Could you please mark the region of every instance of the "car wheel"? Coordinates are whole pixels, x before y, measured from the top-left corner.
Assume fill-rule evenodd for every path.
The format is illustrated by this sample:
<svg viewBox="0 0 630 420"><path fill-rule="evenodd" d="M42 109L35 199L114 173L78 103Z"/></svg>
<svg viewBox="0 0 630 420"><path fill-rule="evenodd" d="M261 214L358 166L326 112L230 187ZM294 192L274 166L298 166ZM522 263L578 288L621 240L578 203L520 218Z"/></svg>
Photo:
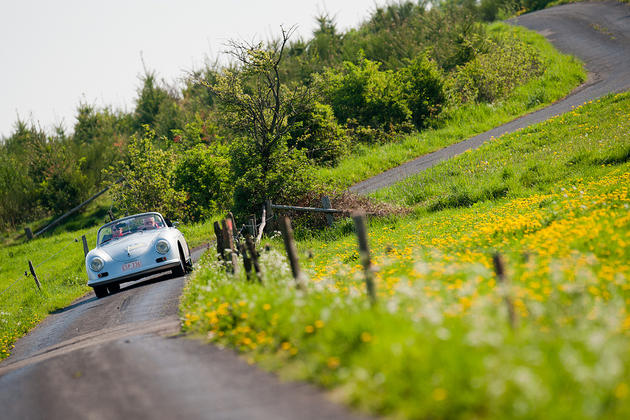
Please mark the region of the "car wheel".
<svg viewBox="0 0 630 420"><path fill-rule="evenodd" d="M174 278L175 277L181 277L185 275L186 273L185 262L183 253L180 247L179 251L180 257L179 265L173 268L172 273Z"/></svg>
<svg viewBox="0 0 630 420"><path fill-rule="evenodd" d="M93 287L96 297L100 299L108 295L108 293L107 286L103 286L105 285L101 286L95 286Z"/></svg>
<svg viewBox="0 0 630 420"><path fill-rule="evenodd" d="M109 284L107 287L108 292L111 294L112 294L116 293L120 291L120 284L116 283L112 283L114 284Z"/></svg>

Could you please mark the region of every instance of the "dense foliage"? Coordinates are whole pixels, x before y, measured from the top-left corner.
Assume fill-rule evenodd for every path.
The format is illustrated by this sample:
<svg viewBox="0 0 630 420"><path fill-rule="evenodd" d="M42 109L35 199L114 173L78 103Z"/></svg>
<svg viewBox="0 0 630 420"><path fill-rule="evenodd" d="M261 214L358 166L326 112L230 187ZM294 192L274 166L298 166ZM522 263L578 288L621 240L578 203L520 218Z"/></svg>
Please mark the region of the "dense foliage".
<svg viewBox="0 0 630 420"><path fill-rule="evenodd" d="M257 211L265 198L292 202L316 187L312 180L313 167L333 167L361 145L389 143L404 133L437 125L462 104L496 102L544 70L537 54L519 41L487 32L484 21L502 18L522 9L534 9L544 5L529 1L487 0L480 3L452 0L431 3L405 1L378 8L357 28L341 33L332 18L325 15L317 17L318 26L310 40L291 38L291 30L283 30L280 39L264 44L229 44L234 61L224 69L213 63L189 73L181 82L170 85L148 70L141 80L134 111L127 113L80 103L71 134L60 128L49 134L30 122L18 121L13 132L0 143L0 230L63 213L120 176L140 176L135 172L149 164L163 165L156 160L148 161L134 150L138 147L166 160L154 193L162 202L116 188L114 208L124 212L152 206L183 219L195 220L231 208L241 215ZM145 126L155 135L146 136Z"/></svg>

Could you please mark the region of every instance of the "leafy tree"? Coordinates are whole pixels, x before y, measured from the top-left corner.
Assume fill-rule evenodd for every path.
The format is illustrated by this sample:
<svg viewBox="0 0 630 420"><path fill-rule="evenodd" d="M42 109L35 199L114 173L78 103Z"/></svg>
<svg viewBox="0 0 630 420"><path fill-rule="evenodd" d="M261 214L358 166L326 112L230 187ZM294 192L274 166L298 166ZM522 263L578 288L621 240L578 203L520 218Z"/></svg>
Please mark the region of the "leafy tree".
<svg viewBox="0 0 630 420"><path fill-rule="evenodd" d="M218 78L215 86L208 85L216 94L224 121L238 136L238 140L233 141L232 154L233 178L238 181L235 190L235 204L240 212L258 211L258 207L266 198L275 199L283 192L291 191L297 194L298 192L291 183L293 178L285 176L288 167L298 172L293 175L307 179L303 156L287 146L287 138L296 121L296 115L303 113L310 100L310 92L304 85L286 85L281 77L280 66L285 54L287 43L293 31L282 28L281 38L265 48L262 44L254 44L232 42L230 52L239 64L238 69L227 69ZM298 184L305 190L309 187L303 182Z"/></svg>
<svg viewBox="0 0 630 420"><path fill-rule="evenodd" d="M129 142L127 160L121 163L118 170L111 168L107 171L124 177L124 182L112 185L111 194L118 208L125 214L131 214L148 211L157 211L169 218L182 218L186 213L186 197L184 193L175 190L173 186L173 168L175 167L176 157L172 151L163 150L154 146L155 131L145 125L145 132L143 136L134 135Z"/></svg>

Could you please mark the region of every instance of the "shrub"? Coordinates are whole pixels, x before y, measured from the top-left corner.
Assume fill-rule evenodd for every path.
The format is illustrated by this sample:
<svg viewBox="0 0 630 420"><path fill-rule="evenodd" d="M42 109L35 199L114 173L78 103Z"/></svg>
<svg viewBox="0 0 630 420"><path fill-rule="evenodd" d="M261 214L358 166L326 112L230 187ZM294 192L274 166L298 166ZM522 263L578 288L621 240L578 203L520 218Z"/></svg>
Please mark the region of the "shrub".
<svg viewBox="0 0 630 420"><path fill-rule="evenodd" d="M119 174L125 178L124 182L112 185L111 192L112 197L118 208L125 214L131 214L148 211L158 211L168 218L180 218L185 215L186 205L184 193L176 191L172 184L172 173L176 161L174 153L156 148L153 144L155 137L155 132L145 125L145 134L141 136L134 135L128 144L128 156L126 162L121 163ZM112 167L108 172L114 172Z"/></svg>
<svg viewBox="0 0 630 420"><path fill-rule="evenodd" d="M307 157L320 165L335 165L348 151L350 140L349 136L336 120L331 106L323 104L313 101L305 111L294 117L294 121L289 121L292 128L288 142L290 147L296 147L305 151Z"/></svg>
<svg viewBox="0 0 630 420"><path fill-rule="evenodd" d="M257 153L253 142L247 139L235 139L231 146L232 177L235 181L234 188L234 212L237 217L244 217L254 212L258 213L267 198L275 202L291 204L297 202L313 188L313 177L310 163L303 150L295 149L290 150L285 146L276 148L270 157L265 158Z"/></svg>
<svg viewBox="0 0 630 420"><path fill-rule="evenodd" d="M401 69L397 74L398 79L402 88L403 96L412 114L412 120L414 125L419 129L425 127L429 120L436 117L441 112L445 99L444 81L441 73L436 63L428 58L427 54L419 55L409 62L407 66Z"/></svg>
<svg viewBox="0 0 630 420"><path fill-rule="evenodd" d="M227 157L219 155L209 147L202 145L197 145L182 156L175 167L173 185L175 189L187 193L188 215L192 220L198 220L210 216L218 211L228 209L231 204L231 191L229 167L229 161Z"/></svg>
<svg viewBox="0 0 630 420"><path fill-rule="evenodd" d="M489 51L477 55L474 59L462 66L458 67L451 79L450 92L451 98L458 102L464 103L469 102L492 102L506 96L517 86L526 82L532 78L539 76L544 72L541 60L537 53L527 46L524 42L514 38L505 38L497 42L488 40Z"/></svg>
<svg viewBox="0 0 630 420"><path fill-rule="evenodd" d="M380 64L367 59L362 59L358 65L345 61L341 70L329 69L321 76L317 78L317 84L324 93L325 97L332 107L336 117L340 122L345 124L350 119L356 120L359 125L385 129L391 131L411 120L411 112L403 98L401 87L392 71L379 71Z"/></svg>

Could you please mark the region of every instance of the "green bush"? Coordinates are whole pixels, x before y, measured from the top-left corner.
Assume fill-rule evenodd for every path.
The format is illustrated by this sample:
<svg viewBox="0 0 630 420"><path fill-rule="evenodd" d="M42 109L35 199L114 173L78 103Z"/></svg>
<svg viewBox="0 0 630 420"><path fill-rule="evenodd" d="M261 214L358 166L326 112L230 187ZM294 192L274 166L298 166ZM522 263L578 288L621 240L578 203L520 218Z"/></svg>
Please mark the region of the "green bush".
<svg viewBox="0 0 630 420"><path fill-rule="evenodd" d="M340 126L335 117L331 106L323 104L313 101L305 111L295 116L289 123L293 128L289 134L290 136L288 143L290 147L296 147L305 151L308 158L320 165L334 165L343 157L347 154L350 143L350 139L346 131Z"/></svg>
<svg viewBox="0 0 630 420"><path fill-rule="evenodd" d="M399 70L397 74L399 80L402 87L402 92L408 107L411 111L413 124L419 129L425 127L429 121L437 116L441 111L446 99L443 77L437 65L434 61L429 59L427 53L416 57L408 63L408 65Z"/></svg>
<svg viewBox="0 0 630 420"><path fill-rule="evenodd" d="M541 60L537 53L521 40L514 38L504 38L497 41L488 41L488 51L478 54L475 58L464 65L458 67L452 76L450 86L450 97L456 102L464 103L469 102L486 102L491 103L504 97L516 87L542 74L544 70Z"/></svg>
<svg viewBox="0 0 630 420"><path fill-rule="evenodd" d="M358 65L345 61L341 70L329 69L317 79L317 84L322 91L328 103L330 103L337 119L344 124L351 120L355 120L359 125L380 128L391 132L401 125L408 124L411 120L411 111L403 98L402 89L393 71L379 71L380 64L367 59L362 59Z"/></svg>
<svg viewBox="0 0 630 420"><path fill-rule="evenodd" d="M174 178L173 187L178 191L185 192L187 196L188 216L193 220L198 220L208 217L221 210L229 209L231 205L230 163L227 157L218 155L210 148L204 145L198 145L184 153L177 163L173 174Z"/></svg>
<svg viewBox="0 0 630 420"><path fill-rule="evenodd" d="M251 140L242 138L233 140L231 150L232 178L234 182L234 212L237 218L245 217L252 213L259 213L266 199L285 204L289 204L297 202L313 188L313 182L312 167L303 150L287 148L286 143L277 147L268 158L264 157L257 153L255 145Z"/></svg>
<svg viewBox="0 0 630 420"><path fill-rule="evenodd" d="M145 134L141 136L134 135L129 143L127 160L123 162L118 170L111 169L107 172L116 172L125 178L124 182L112 185L110 192L115 204L123 214L131 214L149 211L158 211L168 218L179 219L186 215L186 200L185 193L177 191L173 188L172 176L176 160L174 152L159 149L154 146L155 132L145 125Z"/></svg>

